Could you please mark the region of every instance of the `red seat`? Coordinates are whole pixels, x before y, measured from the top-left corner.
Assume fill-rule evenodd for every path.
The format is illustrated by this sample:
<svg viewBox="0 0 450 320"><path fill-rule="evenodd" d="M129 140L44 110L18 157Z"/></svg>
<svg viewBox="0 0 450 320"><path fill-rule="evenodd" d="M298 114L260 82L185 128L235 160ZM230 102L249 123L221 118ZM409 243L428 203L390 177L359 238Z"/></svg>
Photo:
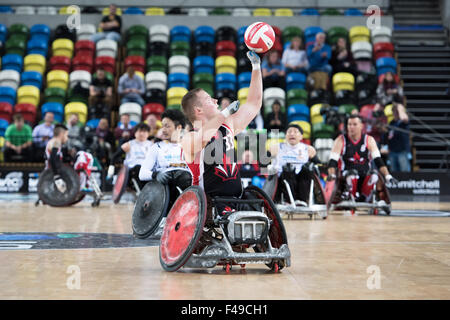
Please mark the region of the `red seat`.
<svg viewBox="0 0 450 320"><path fill-rule="evenodd" d="M235 56L236 49L236 45L233 41L229 41L225 40L224 41L220 41L216 43L216 55L217 57L222 56Z"/></svg>
<svg viewBox="0 0 450 320"><path fill-rule="evenodd" d="M375 61L380 58L383 57L394 57L394 53L395 51L394 46L392 43L388 42L379 42L374 45L373 49Z"/></svg>
<svg viewBox="0 0 450 320"><path fill-rule="evenodd" d="M311 143L310 139L302 139L302 143L309 145L311 145Z"/></svg>
<svg viewBox="0 0 450 320"><path fill-rule="evenodd" d="M14 108L14 114L22 114L23 117L26 122L32 126L34 126L34 125L36 121L36 115L37 111L35 106L31 104L24 103L22 104L17 104Z"/></svg>
<svg viewBox="0 0 450 320"><path fill-rule="evenodd" d="M75 43L75 55L79 55L81 54L85 56L89 56L93 58L94 58L95 54L95 44L93 41L87 40L80 40Z"/></svg>
<svg viewBox="0 0 450 320"><path fill-rule="evenodd" d="M95 59L95 70L102 69L113 74L115 74L115 59L111 57L107 56L100 56Z"/></svg>
<svg viewBox="0 0 450 320"><path fill-rule="evenodd" d="M373 15L374 13L374 11L372 10L368 12L366 11L364 12L364 16L366 16ZM379 16L384 16L384 14L381 8L379 14L381 15Z"/></svg>
<svg viewBox="0 0 450 320"><path fill-rule="evenodd" d="M13 109L12 105L7 102L0 102L0 119L2 119L7 120L10 124L12 117Z"/></svg>
<svg viewBox="0 0 450 320"><path fill-rule="evenodd" d="M378 79L378 83L382 83L383 82L385 78L385 74L383 74L379 76ZM394 81L398 84L400 80L398 76L399 75L394 74L396 75L392 75L394 76Z"/></svg>
<svg viewBox="0 0 450 320"><path fill-rule="evenodd" d="M73 71L80 70L84 70L90 72L88 73L92 73L93 65L93 59L91 56L85 55L84 56L84 52L76 55L72 60L72 65Z"/></svg>
<svg viewBox="0 0 450 320"><path fill-rule="evenodd" d="M136 71L141 71L139 72L145 73L145 61L144 57L140 56L127 56L129 57L125 58L125 68L126 70L129 66L133 66Z"/></svg>
<svg viewBox="0 0 450 320"><path fill-rule="evenodd" d="M165 109L163 105L158 103L150 103L145 105L144 104L142 111L143 119L146 119L149 114L155 114L159 121L160 119L161 121L161 115L164 111Z"/></svg>
<svg viewBox="0 0 450 320"><path fill-rule="evenodd" d="M276 37L275 38L276 40L281 38L282 37L282 33L281 29L277 28L279 27L273 26L272 27L272 28L274 31Z"/></svg>
<svg viewBox="0 0 450 320"><path fill-rule="evenodd" d="M53 56L50 60L50 70L62 70L68 72L66 73L70 73L71 65L71 60L69 57L63 56Z"/></svg>

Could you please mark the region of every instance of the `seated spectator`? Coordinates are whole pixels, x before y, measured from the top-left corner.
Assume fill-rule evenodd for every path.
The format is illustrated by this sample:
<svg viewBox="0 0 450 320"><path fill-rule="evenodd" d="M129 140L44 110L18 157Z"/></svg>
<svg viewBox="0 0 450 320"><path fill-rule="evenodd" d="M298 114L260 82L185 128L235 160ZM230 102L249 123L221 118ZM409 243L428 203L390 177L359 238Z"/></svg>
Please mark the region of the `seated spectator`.
<svg viewBox="0 0 450 320"><path fill-rule="evenodd" d="M259 174L260 172L260 168L258 162L254 159L254 155L252 151L250 150L245 150L242 154L242 160L238 160L239 169L241 174L246 177L252 177Z"/></svg>
<svg viewBox="0 0 450 320"><path fill-rule="evenodd" d="M23 116L20 114L14 114L13 119L13 124L9 125L6 130L5 135L5 143L4 156L5 162L24 161L31 161L33 157L32 156L32 131L31 127L27 124L25 124Z"/></svg>
<svg viewBox="0 0 450 320"><path fill-rule="evenodd" d="M283 64L281 62L277 51L270 51L267 56L263 61L261 67L263 79L263 86L266 88L270 87L274 87L285 88L285 73Z"/></svg>
<svg viewBox="0 0 450 320"><path fill-rule="evenodd" d="M111 81L105 77L105 71L100 68L97 72L97 76L92 82L89 89L89 108L95 108L99 104L106 106L110 109L112 105L113 97L113 93L112 89L113 85Z"/></svg>
<svg viewBox="0 0 450 320"><path fill-rule="evenodd" d="M133 134L133 127L130 123L130 118L128 114L122 114L120 117L120 123L116 128L114 132L114 135L115 139L119 141L119 146L128 141L132 138Z"/></svg>
<svg viewBox="0 0 450 320"><path fill-rule="evenodd" d="M320 32L316 34L316 40L314 44L308 47L307 52L308 60L310 65L309 72L320 71L327 72L330 76L332 72L332 68L329 64L329 60L331 59L331 47L327 44L325 42L326 37L324 33Z"/></svg>
<svg viewBox="0 0 450 320"><path fill-rule="evenodd" d="M291 72L301 72L306 73L308 72L309 64L308 60L302 41L301 37L294 37L291 41L290 47L284 50L281 61L285 69L285 73L287 74Z"/></svg>
<svg viewBox="0 0 450 320"><path fill-rule="evenodd" d="M394 172L411 172L410 157L410 151L409 118L403 105L394 103L393 110L394 119L390 122L390 126L394 129L390 129L387 135L388 147L389 152L388 157L391 169ZM396 131L394 128L401 129Z"/></svg>
<svg viewBox="0 0 450 320"><path fill-rule="evenodd" d="M403 104L403 90L400 85L396 83L393 73L387 72L385 75L383 82L378 85L377 90L377 102L376 106L380 107L381 106L383 107L390 104L394 102L399 104Z"/></svg>
<svg viewBox="0 0 450 320"><path fill-rule="evenodd" d="M114 137L110 130L108 120L107 118L101 118L95 132L95 135L97 139L94 152L96 156L103 165L109 165L111 160L112 154L112 146L114 146Z"/></svg>
<svg viewBox="0 0 450 320"><path fill-rule="evenodd" d="M158 137L158 133L159 131L162 127L161 121L158 120L155 114L151 113L147 116L145 122L150 128L149 136L152 140L153 139L156 137Z"/></svg>
<svg viewBox="0 0 450 320"><path fill-rule="evenodd" d="M330 63L335 73L340 72L348 72L354 74L355 70L353 56L351 52L347 46L347 42L345 38L339 38L336 44L333 48Z"/></svg>
<svg viewBox="0 0 450 320"><path fill-rule="evenodd" d="M53 136L54 124L53 125L54 118L54 114L51 112L46 112L43 123L38 125L34 128L32 132L33 142L33 149L34 161L39 162L43 162L45 159L45 150L47 143Z"/></svg>
<svg viewBox="0 0 450 320"><path fill-rule="evenodd" d="M118 92L121 96L121 104L129 102L135 102L143 106L145 102L142 96L145 92L145 87L143 79L136 74L134 68L130 66L125 74L120 77L118 87Z"/></svg>
<svg viewBox="0 0 450 320"><path fill-rule="evenodd" d="M272 112L270 112L267 116L265 123L266 123L266 128L269 130L274 130L285 131L286 127L286 114L281 112L281 104L280 102L276 100L272 105Z"/></svg>
<svg viewBox="0 0 450 320"><path fill-rule="evenodd" d="M118 42L121 40L121 31L122 21L120 16L116 15L116 5L112 4L109 7L110 12L109 15L103 17L101 22L99 26L102 31L93 35L90 41L97 42L104 39L109 39Z"/></svg>
<svg viewBox="0 0 450 320"><path fill-rule="evenodd" d="M85 143L85 135L84 128L83 124L79 121L79 116L76 114L71 114L68 121L66 125L68 129L68 141L67 143L68 149L73 149L71 148L75 147L79 149L83 148L83 147Z"/></svg>
<svg viewBox="0 0 450 320"><path fill-rule="evenodd" d="M365 129L366 133L372 136L376 142L379 149L381 148L382 141L384 136L386 132L387 118L384 113L383 109L378 105L376 105L372 113L366 118L362 118L365 125ZM357 115L357 109L353 109L352 113L355 111Z"/></svg>

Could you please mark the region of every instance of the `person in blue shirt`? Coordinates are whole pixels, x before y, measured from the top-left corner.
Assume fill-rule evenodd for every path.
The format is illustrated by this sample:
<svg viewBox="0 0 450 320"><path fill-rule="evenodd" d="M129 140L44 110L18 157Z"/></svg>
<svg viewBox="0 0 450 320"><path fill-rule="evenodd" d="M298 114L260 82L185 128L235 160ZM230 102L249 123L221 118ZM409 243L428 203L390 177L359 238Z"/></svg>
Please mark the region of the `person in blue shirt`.
<svg viewBox="0 0 450 320"><path fill-rule="evenodd" d="M331 47L324 42L326 37L324 33L320 32L316 34L316 39L315 43L307 48L307 52L309 64L309 72L320 71L327 72L330 76L332 72L332 68L329 64L329 60L331 59Z"/></svg>
<svg viewBox="0 0 450 320"><path fill-rule="evenodd" d="M144 82L142 78L136 74L134 68L130 66L125 74L120 77L118 87L118 92L121 96L121 104L129 102L135 102L142 106L146 103L142 97L145 92L145 87Z"/></svg>
<svg viewBox="0 0 450 320"><path fill-rule="evenodd" d="M411 168L409 156L410 156L410 140L409 133L404 131L409 131L409 118L403 105L394 103L393 110L394 119L390 122L390 126L394 128L389 130L387 138L389 151L388 157L392 171L397 172L410 172ZM396 130L394 129L397 128L402 129L402 131Z"/></svg>
<svg viewBox="0 0 450 320"><path fill-rule="evenodd" d="M283 88L284 90L285 84L285 69L283 65L280 60L279 55L277 51L270 51L267 56L267 58L263 61L261 66L263 79L263 84L264 88L275 87Z"/></svg>

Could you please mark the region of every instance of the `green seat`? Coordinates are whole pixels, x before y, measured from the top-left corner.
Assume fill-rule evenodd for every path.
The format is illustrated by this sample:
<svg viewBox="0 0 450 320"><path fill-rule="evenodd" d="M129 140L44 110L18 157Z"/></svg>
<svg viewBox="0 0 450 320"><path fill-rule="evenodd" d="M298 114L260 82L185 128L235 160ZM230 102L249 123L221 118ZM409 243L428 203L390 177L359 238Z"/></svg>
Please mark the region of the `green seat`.
<svg viewBox="0 0 450 320"><path fill-rule="evenodd" d="M29 32L29 28L26 25L22 24L13 24L8 28L8 32L9 38L11 38L22 35L23 36L25 37L25 42L28 37Z"/></svg>
<svg viewBox="0 0 450 320"><path fill-rule="evenodd" d="M23 39L23 38L19 36L20 37L11 37L7 40L5 45L6 53L9 54L17 54L21 56L24 56L26 51L26 43Z"/></svg>
<svg viewBox="0 0 450 320"><path fill-rule="evenodd" d="M166 108L169 109L180 110L181 112L181 105L177 104L172 104L174 105L170 105Z"/></svg>
<svg viewBox="0 0 450 320"><path fill-rule="evenodd" d="M212 74L208 73L198 73L193 75L193 82L194 86L205 85L210 85L212 86L214 82L214 77Z"/></svg>
<svg viewBox="0 0 450 320"><path fill-rule="evenodd" d="M292 89L287 92L287 106L289 106L295 104L307 104L307 102L308 94L306 90L302 89Z"/></svg>
<svg viewBox="0 0 450 320"><path fill-rule="evenodd" d="M128 41L126 45L127 49L127 56L141 56L145 58L146 57L147 49L147 42L138 40L130 40L132 41Z"/></svg>
<svg viewBox="0 0 450 320"><path fill-rule="evenodd" d="M346 104L339 106L338 111L339 113L344 114L351 114L352 111L356 109L356 110L358 109L355 105L349 104Z"/></svg>
<svg viewBox="0 0 450 320"><path fill-rule="evenodd" d="M113 74L107 71L104 71L105 75L106 78L112 82L112 83L114 87L114 78ZM93 75L93 79L96 79L97 77L97 73L96 71Z"/></svg>
<svg viewBox="0 0 450 320"><path fill-rule="evenodd" d="M323 11L321 15L324 16L322 15L332 16L336 16L343 15L340 11L334 8L329 8L324 11Z"/></svg>
<svg viewBox="0 0 450 320"><path fill-rule="evenodd" d="M88 94L86 95L81 94L77 93L74 93L74 88L73 90L72 88L68 90L68 102L81 102L87 105L88 105Z"/></svg>
<svg viewBox="0 0 450 320"><path fill-rule="evenodd" d="M66 93L64 89L57 87L51 87L53 88L49 88L45 89L44 94L45 98L45 102L55 102L65 105L65 103Z"/></svg>
<svg viewBox="0 0 450 320"><path fill-rule="evenodd" d="M190 50L190 46L189 42L181 41L175 41L170 44L171 54L172 56L175 55L189 56Z"/></svg>
<svg viewBox="0 0 450 320"><path fill-rule="evenodd" d="M162 56L150 56L147 60L147 68L148 72L155 71L160 71L166 73L167 71L167 66L168 62L166 57Z"/></svg>
<svg viewBox="0 0 450 320"><path fill-rule="evenodd" d="M139 39L143 37L144 37L144 41L147 41L148 39L148 30L146 26L142 25L134 25L127 29L127 38L129 42L132 39Z"/></svg>
<svg viewBox="0 0 450 320"><path fill-rule="evenodd" d="M298 37L302 38L303 36L303 30L296 26L289 26L285 28L284 28L282 32L282 38L284 43L289 42L290 42L293 37Z"/></svg>
<svg viewBox="0 0 450 320"><path fill-rule="evenodd" d="M317 123L312 126L312 134L314 138L315 139L320 138L327 139L331 139L334 137L335 131L333 126L325 124L326 123Z"/></svg>
<svg viewBox="0 0 450 320"><path fill-rule="evenodd" d="M209 14L210 15L231 15L230 11L224 8L216 8L212 10Z"/></svg>
<svg viewBox="0 0 450 320"><path fill-rule="evenodd" d="M348 37L348 31L346 28L337 26L337 27L330 28L327 33L327 40L330 45L332 45L336 44L338 39L341 38L345 38L347 41Z"/></svg>
<svg viewBox="0 0 450 320"><path fill-rule="evenodd" d="M200 83L202 84L198 84L194 85L194 88L200 88L207 92L210 96L213 96L214 94L214 92L213 85L211 84Z"/></svg>

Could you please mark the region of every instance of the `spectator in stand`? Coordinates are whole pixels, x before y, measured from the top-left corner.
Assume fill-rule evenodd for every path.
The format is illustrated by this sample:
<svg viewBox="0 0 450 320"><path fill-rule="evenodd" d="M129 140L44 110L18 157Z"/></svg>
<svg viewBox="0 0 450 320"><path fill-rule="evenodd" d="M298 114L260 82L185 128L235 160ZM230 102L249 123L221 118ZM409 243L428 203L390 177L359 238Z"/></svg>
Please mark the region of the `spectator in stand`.
<svg viewBox="0 0 450 320"><path fill-rule="evenodd" d="M54 118L54 114L51 112L46 112L43 123L38 125L34 128L32 133L33 141L33 149L34 161L39 162L43 162L45 159L45 150L47 143L53 136L54 124L53 125Z"/></svg>
<svg viewBox="0 0 450 320"><path fill-rule="evenodd" d="M261 67L263 79L263 86L266 88L270 87L274 87L285 88L285 69L283 65L280 60L279 55L277 51L269 51L267 56L263 61Z"/></svg>
<svg viewBox="0 0 450 320"><path fill-rule="evenodd" d="M27 124L25 124L23 116L20 114L14 114L13 119L13 124L9 125L6 130L5 135L5 143L4 156L5 162L22 161L32 161L32 131L31 127Z"/></svg>
<svg viewBox="0 0 450 320"><path fill-rule="evenodd" d="M285 113L281 112L281 103L277 100L276 99L272 105L272 112L268 114L265 122L266 124L266 128L269 130L277 130L282 131L284 132L286 128L286 121L287 121Z"/></svg>
<svg viewBox="0 0 450 320"><path fill-rule="evenodd" d="M403 104L403 89L395 80L394 74L391 72L387 72L384 76L384 80L378 85L377 90L377 103L376 105L379 109L380 105L382 107L391 104L394 102L398 104Z"/></svg>
<svg viewBox="0 0 450 320"><path fill-rule="evenodd" d="M327 72L330 76L332 72L332 68L329 64L329 60L331 59L331 47L325 43L326 35L322 32L316 33L316 40L314 44L308 47L307 52L308 60L310 65L309 72L320 71Z"/></svg>
<svg viewBox="0 0 450 320"><path fill-rule="evenodd" d="M103 118L100 120L95 133L97 139L97 143L95 153L100 162L104 165L109 165L112 155L112 146L114 146L114 137L110 130L108 120L109 119Z"/></svg>
<svg viewBox="0 0 450 320"><path fill-rule="evenodd" d="M309 64L306 52L305 52L301 37L294 37L291 41L290 46L284 50L281 61L281 62L284 67L286 75L291 72L299 72L308 73Z"/></svg>
<svg viewBox="0 0 450 320"><path fill-rule="evenodd" d="M126 73L120 77L118 87L118 91L121 96L121 103L135 102L143 106L145 102L142 96L145 92L145 87L143 79L136 74L134 68L131 66L129 66Z"/></svg>
<svg viewBox="0 0 450 320"><path fill-rule="evenodd" d="M97 76L92 82L89 89L89 108L95 108L99 104L106 106L110 109L112 105L113 97L113 91L112 89L113 85L111 81L105 77L105 71L101 69L97 70L97 71Z"/></svg>
<svg viewBox="0 0 450 320"><path fill-rule="evenodd" d="M108 39L113 40L120 43L121 37L121 31L122 21L120 16L116 15L116 10L117 8L115 4L111 4L109 7L109 14L103 17L99 26L102 31L93 35L90 40L97 43L99 40Z"/></svg>
<svg viewBox="0 0 450 320"><path fill-rule="evenodd" d="M158 137L158 133L159 131L162 127L161 121L158 120L155 114L151 113L147 116L147 117L145 121L150 128L149 137L152 139L156 137Z"/></svg>
<svg viewBox="0 0 450 320"><path fill-rule="evenodd" d="M68 129L68 140L67 145L69 150L75 147L79 148L79 149L84 147L85 141L85 135L84 128L83 124L79 121L79 116L76 114L71 114L68 121L66 125Z"/></svg>
<svg viewBox="0 0 450 320"><path fill-rule="evenodd" d="M409 123L409 118L403 105L394 103L393 110L394 119L390 122L390 126L394 128L389 130L387 139L389 152L388 157L390 162L391 170L394 172L411 172L410 157L410 146Z"/></svg>
<svg viewBox="0 0 450 320"><path fill-rule="evenodd" d="M114 135L115 139L119 141L119 146L128 141L133 137L133 127L131 123L130 122L130 118L128 114L122 114L120 117L120 123L116 128L114 132Z"/></svg>
<svg viewBox="0 0 450 320"><path fill-rule="evenodd" d="M242 160L238 161L239 169L241 173L242 174L247 177L252 177L259 174L260 172L260 168L258 162L254 159L254 155L252 151L250 150L245 150L242 154Z"/></svg>
<svg viewBox="0 0 450 320"><path fill-rule="evenodd" d="M347 46L347 42L345 38L339 38L335 46L333 46L332 55L330 63L335 73L340 72L347 72L355 74L354 62L353 57L351 51Z"/></svg>

